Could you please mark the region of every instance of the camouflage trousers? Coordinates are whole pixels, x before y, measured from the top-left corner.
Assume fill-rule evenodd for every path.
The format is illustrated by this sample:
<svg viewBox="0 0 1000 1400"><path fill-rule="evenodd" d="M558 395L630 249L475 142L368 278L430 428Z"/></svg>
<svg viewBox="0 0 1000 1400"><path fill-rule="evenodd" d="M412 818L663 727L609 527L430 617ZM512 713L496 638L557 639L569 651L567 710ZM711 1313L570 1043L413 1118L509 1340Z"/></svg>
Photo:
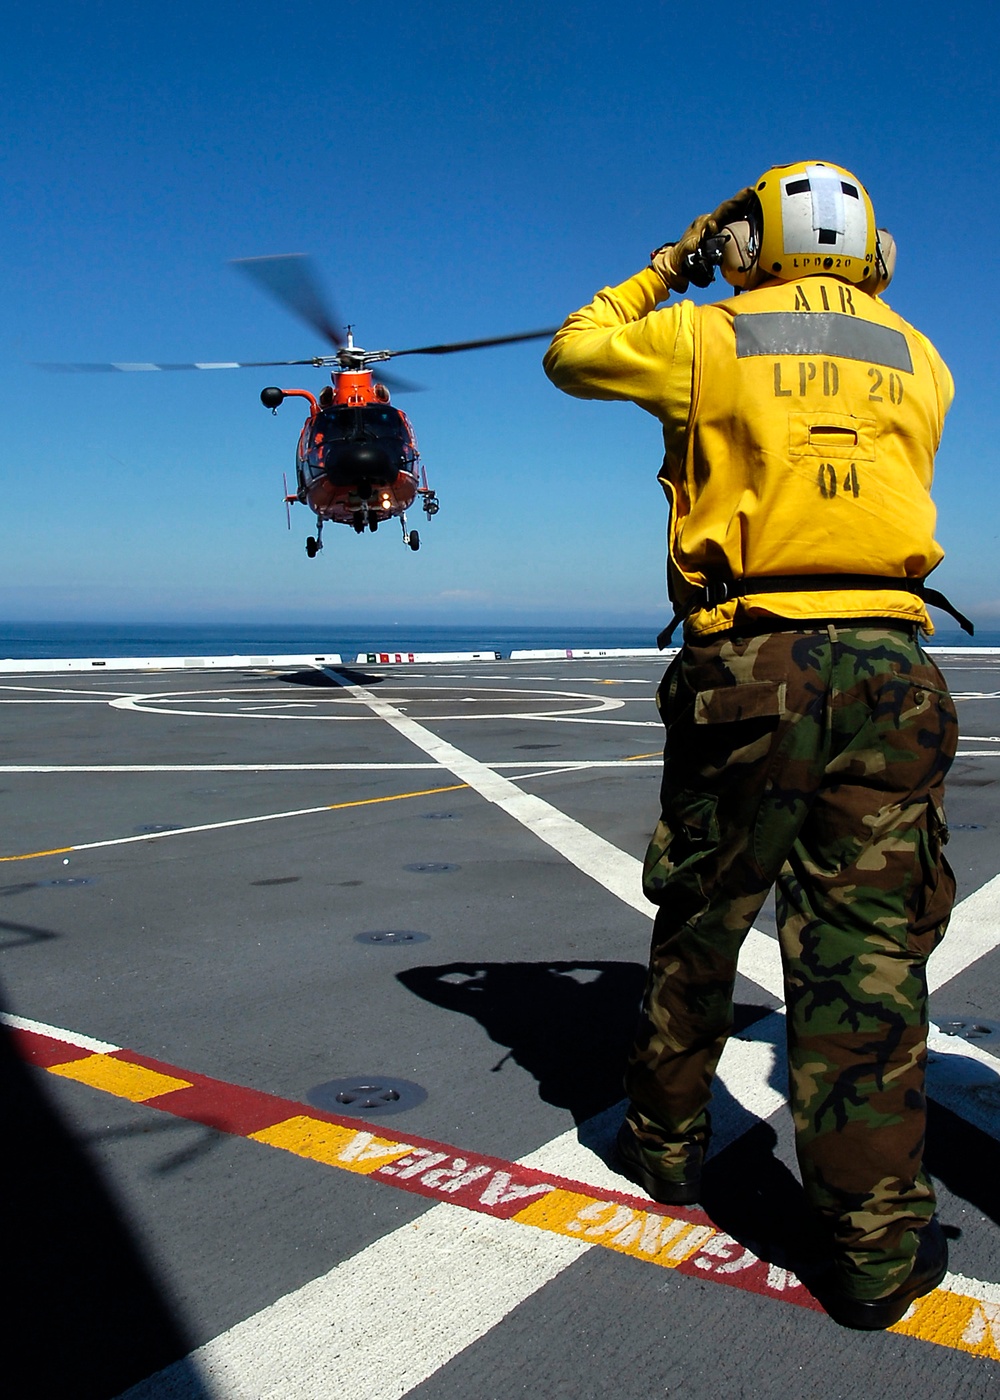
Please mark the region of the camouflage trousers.
<svg viewBox="0 0 1000 1400"><path fill-rule="evenodd" d="M644 863L644 892L658 906L641 1020L626 1077L631 1127L652 1170L682 1180L687 1152L707 1139L712 1078L733 1022L733 988L740 948L771 886L776 885L776 910L786 998L790 1102L803 1187L830 1231L843 1286L858 1298L882 1297L908 1275L921 1228L935 1211L934 1189L922 1166L926 1113L924 1090L927 1015L926 958L943 935L954 898L954 878L941 850L947 835L941 795L957 742L957 715L941 673L904 629L823 625L816 630L689 640L668 670L656 698L667 733L659 822Z"/></svg>

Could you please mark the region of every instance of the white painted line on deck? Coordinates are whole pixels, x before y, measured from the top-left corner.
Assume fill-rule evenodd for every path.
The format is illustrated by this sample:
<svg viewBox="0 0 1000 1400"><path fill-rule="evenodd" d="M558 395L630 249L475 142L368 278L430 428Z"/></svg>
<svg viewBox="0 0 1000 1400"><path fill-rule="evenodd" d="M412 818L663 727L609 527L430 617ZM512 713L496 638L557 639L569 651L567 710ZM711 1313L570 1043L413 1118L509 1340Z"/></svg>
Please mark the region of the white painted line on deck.
<svg viewBox="0 0 1000 1400"><path fill-rule="evenodd" d="M129 1389L119 1400L205 1400L206 1392L219 1400L333 1400L339 1396L361 1400L398 1400L501 1322L511 1311L594 1246L542 1230L512 1228L510 1223L441 1203L405 1225L196 1350L190 1357Z"/></svg>
<svg viewBox="0 0 1000 1400"><path fill-rule="evenodd" d="M1000 1140L1000 1060L974 1043L957 1036L945 1034L932 1023L928 1038L927 1090L930 1097L996 1140Z"/></svg>
<svg viewBox="0 0 1000 1400"><path fill-rule="evenodd" d="M586 875L629 906L652 920L656 912L642 893L642 863L536 795L527 793L490 767L450 744L370 690L351 682L330 668L317 668L370 707L371 711L488 801L495 804ZM740 958L740 972L778 997L784 996L777 941L752 928Z"/></svg>
<svg viewBox="0 0 1000 1400"><path fill-rule="evenodd" d="M542 1232L508 1230L485 1217L472 1220L458 1208L440 1205L203 1347L188 1360L127 1392L129 1400L195 1400L207 1391L225 1400L318 1400L341 1394L365 1395L366 1400L398 1400L493 1328L516 1307L583 1254L589 1246ZM384 720L484 798L494 803L618 898L651 918L654 912L641 895L640 862L450 744L360 687L351 687ZM720 1072L718 1085L732 1097L730 1106L716 1105L716 1123L733 1137L783 1104L783 1017L775 1012L729 1043ZM995 947L1000 938L1000 922L990 912L998 878L956 909L951 934L930 964L933 973L954 941L962 945L933 982L939 986ZM572 1130L523 1159L534 1166L611 1186L621 1181ZM776 940L754 929L747 946L752 958L741 970L780 997L782 989ZM375 1366L365 1335L358 1336L357 1320L376 1311L393 1317L394 1331L409 1344L382 1350ZM999 1286L951 1276L944 1286L994 1304L1000 1296ZM980 1072L991 1070L974 1047L953 1041L937 1052L942 1060L975 1060ZM970 905L972 941L966 935L966 905Z"/></svg>
<svg viewBox="0 0 1000 1400"><path fill-rule="evenodd" d="M978 1280L959 1274L948 1272L939 1287L946 1291L972 1298L994 1305L1000 1304L1000 1284L989 1281ZM992 1319L995 1326L997 1318Z"/></svg>
<svg viewBox="0 0 1000 1400"><path fill-rule="evenodd" d="M122 1047L10 1013L0 1011L0 1020L11 1028L45 1036L58 1041L99 1054L111 1054L121 1049Z"/></svg>
<svg viewBox="0 0 1000 1400"><path fill-rule="evenodd" d="M726 1043L716 1077L717 1086L712 1094L712 1156L742 1136L759 1119L766 1119L787 1104L786 1088L788 1077L785 1013L784 1008L762 1017ZM989 1052L957 1036L946 1035L932 1024L930 1029L927 1095L994 1139L1000 1141L1000 1061Z"/></svg>
<svg viewBox="0 0 1000 1400"><path fill-rule="evenodd" d="M183 773L350 772L387 772L432 771L440 767L439 763L361 762L336 763L261 763L215 764L17 765L0 765L0 773L15 774L78 774ZM585 760L579 761L546 759L489 762L489 768L518 770L530 764L541 771L558 770L567 772L587 769L638 768L661 768L662 758L647 759Z"/></svg>
<svg viewBox="0 0 1000 1400"><path fill-rule="evenodd" d="M165 839L253 824L321 813L358 808L428 796L435 796L443 792L452 792L466 785L458 784L397 794L383 795L308 808L184 827L172 827L131 836L51 848L30 852L0 856L0 863L10 863L160 839Z"/></svg>
<svg viewBox="0 0 1000 1400"><path fill-rule="evenodd" d="M234 692L229 689L125 694L106 702L113 708L153 714L195 717L276 719L302 722L365 721L368 715L330 714L283 714L269 708L266 714L249 713L248 706L258 709L265 703L252 697L277 692L289 703L318 708L344 709L366 703L358 695L362 688L344 681L337 671L317 664L316 668L342 686L341 693L316 693L291 700L286 686L260 686ZM407 687L399 685L386 691L400 695L399 704L426 706L485 702L485 696L499 697L499 703L544 704L554 705L572 703L572 709L551 709L544 714L516 711L437 714L436 719L468 722L564 719L568 722L604 722L597 719L584 721L576 717L603 714L623 708L626 700L580 692L558 690L549 692L524 691L494 687L477 687L480 694L454 698L455 687ZM605 722L638 727L659 726L659 720L639 721L618 720ZM216 707L235 706L226 711Z"/></svg>
<svg viewBox="0 0 1000 1400"><path fill-rule="evenodd" d="M7 683L0 685L0 690L24 692L37 695L65 695L85 698L92 697L100 699L117 698L133 692L121 690L104 691L88 687L84 689L68 687L15 685Z"/></svg>
<svg viewBox="0 0 1000 1400"><path fill-rule="evenodd" d="M650 727L662 730L662 722L658 720L649 720L645 721L635 720L595 718L580 718L572 714L527 714L504 716L486 716L491 719L520 719L541 722L553 722L625 727ZM469 716L470 719L484 718L479 716Z"/></svg>
<svg viewBox="0 0 1000 1400"><path fill-rule="evenodd" d="M460 1207L438 1203L410 1224L389 1233L321 1277L284 1296L163 1371L132 1387L118 1400L322 1400L339 1395L363 1396L365 1400L399 1400L496 1327L508 1314L581 1257L594 1245L540 1231L512 1229L511 1222L471 1215ZM522 1165L619 1192L623 1180L581 1138L603 1143L606 1156L621 1114L621 1104L520 1159ZM745 1039L731 1041L725 1056L735 1049L742 1062L740 1072L757 1078L758 1088L783 1074L783 1017L776 1013L748 1028ZM977 1299L992 1308L1000 1302L1000 1284L949 1273L941 1286L953 1294ZM395 1346L384 1349L373 1366L369 1336L356 1320L373 1315L392 1317ZM758 1051L774 1050L766 1076ZM769 1111L783 1103L783 1094L770 1090L776 1101Z"/></svg>
<svg viewBox="0 0 1000 1400"><path fill-rule="evenodd" d="M470 1220L456 1207L437 1205L412 1224L382 1238L350 1260L199 1349L190 1359L127 1392L130 1400L194 1400L203 1385L222 1400L310 1400L337 1394L363 1394L367 1400L398 1400L499 1323L511 1311L588 1249L578 1241L556 1241L570 1249L552 1249L541 1231L524 1246L493 1220ZM434 734L360 687L351 686L381 718L451 772L633 908L653 916L641 895L640 862ZM762 1019L728 1044L717 1079L721 1090L714 1106L717 1150L784 1104L784 1017L779 1011ZM930 964L932 986L943 985L1000 942L999 877L956 908L949 937ZM614 1189L620 1180L580 1138L593 1124L563 1134L523 1159L526 1164ZM1000 1076L1000 1067L986 1053L936 1034L932 1078L947 1101L971 1059L977 1077ZM354 1323L376 1309L393 1317L396 1335L411 1338L410 1345L384 1351L376 1366ZM781 996L780 963L776 941L754 929L748 942L761 969L760 983ZM999 1285L949 1274L943 1288L996 1305L1000 1300ZM618 1107L601 1116L605 1141L616 1125Z"/></svg>
<svg viewBox="0 0 1000 1400"><path fill-rule="evenodd" d="M651 908L641 892L641 863L538 797L525 792L490 767L452 745L372 691L351 682L330 668L321 668L326 675L364 703L378 717L491 803L495 804L591 878L636 910L652 918Z"/></svg>
<svg viewBox="0 0 1000 1400"><path fill-rule="evenodd" d="M928 962L928 986L931 992L938 990L1000 945L1000 874L958 904L953 912L946 936Z"/></svg>

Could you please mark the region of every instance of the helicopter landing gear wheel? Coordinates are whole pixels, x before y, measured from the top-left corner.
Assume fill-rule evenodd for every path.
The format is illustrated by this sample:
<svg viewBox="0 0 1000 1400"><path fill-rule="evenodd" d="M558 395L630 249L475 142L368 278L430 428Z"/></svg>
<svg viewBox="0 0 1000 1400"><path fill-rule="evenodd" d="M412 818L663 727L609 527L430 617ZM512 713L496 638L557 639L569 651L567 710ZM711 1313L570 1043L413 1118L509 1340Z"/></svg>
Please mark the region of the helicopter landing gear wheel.
<svg viewBox="0 0 1000 1400"><path fill-rule="evenodd" d="M377 517L373 515L369 515L368 522L368 529L373 533L377 531L379 522Z"/></svg>
<svg viewBox="0 0 1000 1400"><path fill-rule="evenodd" d="M409 533L407 542L411 550L416 551L420 548L420 543L419 534L415 529Z"/></svg>
<svg viewBox="0 0 1000 1400"><path fill-rule="evenodd" d="M359 533L363 533L365 526L365 512L358 510L353 513L352 522L354 530Z"/></svg>
<svg viewBox="0 0 1000 1400"><path fill-rule="evenodd" d="M307 557L314 558L323 548L322 540L323 526L323 519L318 517L317 533L315 537L309 536L306 541L306 549Z"/></svg>

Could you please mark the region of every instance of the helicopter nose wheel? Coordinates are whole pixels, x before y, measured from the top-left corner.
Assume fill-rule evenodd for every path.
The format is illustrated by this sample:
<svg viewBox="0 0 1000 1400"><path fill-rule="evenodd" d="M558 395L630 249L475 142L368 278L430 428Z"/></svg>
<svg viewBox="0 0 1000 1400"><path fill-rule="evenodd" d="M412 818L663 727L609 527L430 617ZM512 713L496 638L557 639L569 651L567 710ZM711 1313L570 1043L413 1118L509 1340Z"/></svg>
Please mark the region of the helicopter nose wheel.
<svg viewBox="0 0 1000 1400"><path fill-rule="evenodd" d="M371 533L377 532L379 522L378 519L375 515L369 514L368 521L368 527Z"/></svg>
<svg viewBox="0 0 1000 1400"><path fill-rule="evenodd" d="M400 520L404 545L415 551L419 549L420 542L417 530L408 531L405 514L401 514L399 518Z"/></svg>
<svg viewBox="0 0 1000 1400"><path fill-rule="evenodd" d="M358 533L363 533L365 526L365 512L362 510L358 510L353 513L352 522L354 530Z"/></svg>

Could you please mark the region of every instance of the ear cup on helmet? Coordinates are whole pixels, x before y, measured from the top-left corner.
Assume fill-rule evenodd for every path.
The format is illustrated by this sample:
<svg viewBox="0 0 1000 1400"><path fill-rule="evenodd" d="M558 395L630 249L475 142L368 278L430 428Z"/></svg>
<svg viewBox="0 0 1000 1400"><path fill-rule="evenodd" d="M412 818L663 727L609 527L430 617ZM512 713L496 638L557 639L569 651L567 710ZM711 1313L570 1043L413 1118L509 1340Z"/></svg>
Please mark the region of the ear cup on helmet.
<svg viewBox="0 0 1000 1400"><path fill-rule="evenodd" d="M865 288L875 295L880 294L891 283L896 263L896 244L892 235L887 229L876 229L876 279L872 288Z"/></svg>
<svg viewBox="0 0 1000 1400"><path fill-rule="evenodd" d="M756 251L757 243L753 227L748 219L741 219L728 224L719 230L720 234L728 235L723 247L720 268L723 278L731 285L739 289L745 289L751 284L756 267Z"/></svg>

